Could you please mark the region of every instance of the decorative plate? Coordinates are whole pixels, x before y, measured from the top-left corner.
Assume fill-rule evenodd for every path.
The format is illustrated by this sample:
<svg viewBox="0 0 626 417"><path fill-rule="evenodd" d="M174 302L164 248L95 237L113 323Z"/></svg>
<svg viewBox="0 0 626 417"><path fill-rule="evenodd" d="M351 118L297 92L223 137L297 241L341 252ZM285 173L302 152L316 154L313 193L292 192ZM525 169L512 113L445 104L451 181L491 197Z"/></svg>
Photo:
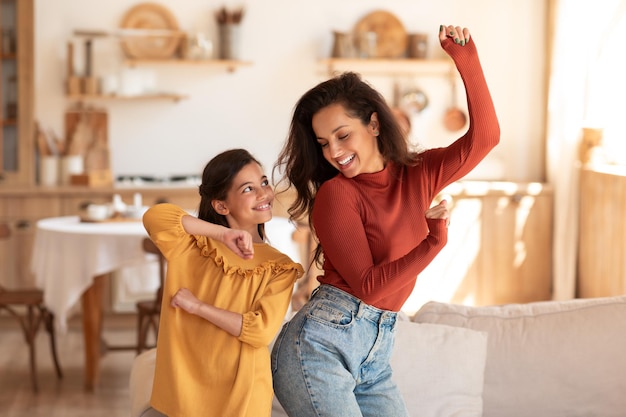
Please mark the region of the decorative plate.
<svg viewBox="0 0 626 417"><path fill-rule="evenodd" d="M396 16L389 12L381 10L377 10L368 14L357 22L354 29L355 41L358 50L360 45L359 40L364 38L368 32L372 32L376 33L376 56L370 56L373 58L395 58L400 57L405 54L408 40L406 31L402 23Z"/></svg>
<svg viewBox="0 0 626 417"><path fill-rule="evenodd" d="M175 54L181 40L177 32L170 36L124 36L121 41L121 46L124 52L129 58L142 59L165 59L170 58ZM179 27L176 19L172 13L166 8L156 3L140 3L127 11L120 25L121 29L136 29L149 30L153 29L178 31Z"/></svg>

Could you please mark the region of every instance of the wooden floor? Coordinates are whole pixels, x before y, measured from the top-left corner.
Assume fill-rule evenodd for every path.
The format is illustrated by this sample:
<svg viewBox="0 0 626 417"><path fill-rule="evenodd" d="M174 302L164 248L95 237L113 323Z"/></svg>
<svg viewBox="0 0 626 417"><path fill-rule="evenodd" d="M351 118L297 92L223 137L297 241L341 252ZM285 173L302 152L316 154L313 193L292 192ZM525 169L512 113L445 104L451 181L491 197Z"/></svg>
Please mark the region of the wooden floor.
<svg viewBox="0 0 626 417"><path fill-rule="evenodd" d="M0 321L0 415L6 417L128 417L130 408L128 381L135 353L131 351L115 351L107 353L101 360L101 374L99 387L92 393L85 392L83 385L84 352L80 321L71 319L67 334L57 335L57 344L59 359L64 376L62 380L57 379L50 351L48 334L41 328L37 338L37 360L39 383L39 394L33 394L30 377L27 347L20 329L4 316ZM134 316L107 318L104 336L109 344L133 344L136 336Z"/></svg>

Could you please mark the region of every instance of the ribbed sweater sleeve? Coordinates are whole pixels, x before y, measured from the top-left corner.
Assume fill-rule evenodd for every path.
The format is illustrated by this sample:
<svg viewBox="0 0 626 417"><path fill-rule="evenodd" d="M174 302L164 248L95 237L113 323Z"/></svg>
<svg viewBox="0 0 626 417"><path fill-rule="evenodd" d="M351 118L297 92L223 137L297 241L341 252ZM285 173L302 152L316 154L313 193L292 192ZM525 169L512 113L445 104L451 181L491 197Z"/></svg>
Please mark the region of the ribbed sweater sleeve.
<svg viewBox="0 0 626 417"><path fill-rule="evenodd" d="M389 310L399 310L412 292L417 277L447 243L447 230L444 220L426 220L424 215L436 194L447 185L461 178L474 168L499 141L500 132L497 118L473 40L462 47L447 39L442 45L453 59L465 85L469 112L469 127L467 132L447 147L428 150L423 153L417 167L397 167L389 162L383 172L360 175L351 179L339 175L323 184L317 194L313 211L313 226L324 251L324 276L318 278L320 282L335 286L354 295L370 305Z"/></svg>

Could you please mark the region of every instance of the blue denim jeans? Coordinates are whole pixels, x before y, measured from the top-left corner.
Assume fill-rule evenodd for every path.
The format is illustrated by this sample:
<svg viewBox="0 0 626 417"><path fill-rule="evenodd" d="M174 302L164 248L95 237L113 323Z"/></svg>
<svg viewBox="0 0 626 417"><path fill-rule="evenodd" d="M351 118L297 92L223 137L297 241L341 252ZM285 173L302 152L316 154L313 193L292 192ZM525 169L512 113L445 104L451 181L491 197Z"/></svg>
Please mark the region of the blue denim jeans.
<svg viewBox="0 0 626 417"><path fill-rule="evenodd" d="M398 389L391 379L392 372L389 362L393 346L397 313L378 309L362 302L357 298L330 285L321 285L313 294L310 301L283 327L276 340L272 353L272 370L275 395L290 417L402 417L409 415Z"/></svg>

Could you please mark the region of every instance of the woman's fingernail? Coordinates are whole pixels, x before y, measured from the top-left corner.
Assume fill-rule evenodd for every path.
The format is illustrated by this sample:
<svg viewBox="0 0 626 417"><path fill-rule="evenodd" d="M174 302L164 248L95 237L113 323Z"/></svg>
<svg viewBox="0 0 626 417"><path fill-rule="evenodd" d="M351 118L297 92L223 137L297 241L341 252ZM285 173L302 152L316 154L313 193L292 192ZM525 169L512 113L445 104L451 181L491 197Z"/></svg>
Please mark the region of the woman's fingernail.
<svg viewBox="0 0 626 417"><path fill-rule="evenodd" d="M443 31L443 25L440 25L440 32Z"/></svg>
<svg viewBox="0 0 626 417"><path fill-rule="evenodd" d="M462 40L461 42L461 46L464 46L465 44L465 40Z"/></svg>
<svg viewBox="0 0 626 417"><path fill-rule="evenodd" d="M457 43L459 43L459 38L455 38L455 43L459 44Z"/></svg>
<svg viewBox="0 0 626 417"><path fill-rule="evenodd" d="M454 32L451 31L450 34L450 36L454 36Z"/></svg>

